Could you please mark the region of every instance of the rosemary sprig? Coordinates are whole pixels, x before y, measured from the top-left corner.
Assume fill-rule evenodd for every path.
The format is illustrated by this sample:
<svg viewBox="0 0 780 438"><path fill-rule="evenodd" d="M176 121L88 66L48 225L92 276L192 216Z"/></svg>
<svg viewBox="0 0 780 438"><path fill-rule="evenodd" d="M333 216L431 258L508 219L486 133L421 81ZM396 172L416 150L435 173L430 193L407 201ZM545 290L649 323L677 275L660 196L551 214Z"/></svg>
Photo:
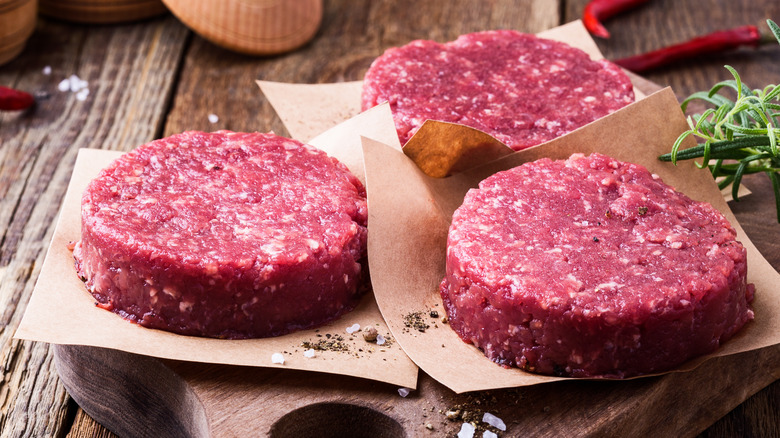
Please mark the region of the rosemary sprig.
<svg viewBox="0 0 780 438"><path fill-rule="evenodd" d="M679 160L702 158L702 162L695 164L700 168L708 167L714 177L724 177L718 185L722 190L732 184L732 198L738 202L738 189L744 174L766 172L771 180L775 197L778 222L780 222L780 156L778 152L780 140L780 85L770 85L762 89L752 89L743 83L735 69L726 64L726 68L735 79L719 82L707 92L695 92L681 103L683 113L692 100L702 100L715 107L687 118L690 128L678 137L670 153L662 155L658 159L675 163ZM680 150L682 142L691 135L700 140L700 144L691 148ZM780 27L771 20L767 20L770 29L780 44ZM718 93L724 88L734 90L737 95L734 101Z"/></svg>

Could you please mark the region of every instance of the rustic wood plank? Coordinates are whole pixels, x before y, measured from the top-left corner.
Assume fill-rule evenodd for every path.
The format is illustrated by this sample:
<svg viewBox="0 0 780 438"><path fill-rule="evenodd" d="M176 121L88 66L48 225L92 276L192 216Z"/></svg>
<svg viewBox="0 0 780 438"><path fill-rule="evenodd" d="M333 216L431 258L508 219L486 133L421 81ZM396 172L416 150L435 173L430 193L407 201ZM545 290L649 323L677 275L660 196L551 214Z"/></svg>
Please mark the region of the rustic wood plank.
<svg viewBox="0 0 780 438"><path fill-rule="evenodd" d="M780 359L780 347L710 360L694 371L626 381L563 381L550 384L456 395L425 374L421 374L417 391L402 399L391 385L343 376L332 376L293 370L268 369L168 361L111 350L78 346L55 346L55 354L63 380L76 400L97 418L121 435L131 433L143 436L158 434L178 436L186 424L192 429L185 436L265 436L270 430L284 436L336 436L384 436L375 434L360 435L361 431L377 431L384 425L411 436L427 434L426 424L433 425L437 436L455 436L464 417L450 422L445 413L450 410L473 411L464 418L480 419L483 412L490 412L503 419L507 426L506 436L530 435L543 437L574 436L693 436L727 413L731 404L762 387ZM344 415L360 416L360 422L338 420ZM317 406L331 416L315 415ZM323 421L328 421L328 434L323 429ZM196 427L207 424L207 431ZM764 421L773 417L761 416Z"/></svg>
<svg viewBox="0 0 780 438"><path fill-rule="evenodd" d="M79 409L76 415L71 429L65 438L117 438L117 436L88 416L83 410Z"/></svg>
<svg viewBox="0 0 780 438"><path fill-rule="evenodd" d="M0 69L0 83L31 91L38 97L38 106L26 113L0 113L0 256L0 361L3 377L0 383L0 429L9 436L62 436L67 427L68 398L53 366L48 345L11 340L20 321L37 277L78 149L82 147L126 150L159 136L180 60L189 32L171 17L141 23L121 26L79 26L41 19L38 28L20 57ZM74 73L89 82L90 93L85 101L78 101L73 93L58 91L58 81ZM52 70L51 75L44 75L41 70L48 65Z"/></svg>
<svg viewBox="0 0 780 438"><path fill-rule="evenodd" d="M712 32L750 24L755 25L765 25L767 18L780 19L780 10L776 2L767 1L737 2L725 0L709 0L705 5L700 2L681 2L673 0L656 0L605 21L605 25L613 36L607 40L596 38L597 43L607 59L615 59L645 52L681 42ZM757 50L747 48L683 61L661 69L643 74L647 79L664 86L671 86L679 98L683 98L697 91L706 90L721 80L731 79L731 75L722 67L727 64L736 68L745 82L755 88L761 88L770 83L776 84L780 82L780 45L769 44ZM587 0L568 0L565 6L564 19L568 21L580 18Z"/></svg>

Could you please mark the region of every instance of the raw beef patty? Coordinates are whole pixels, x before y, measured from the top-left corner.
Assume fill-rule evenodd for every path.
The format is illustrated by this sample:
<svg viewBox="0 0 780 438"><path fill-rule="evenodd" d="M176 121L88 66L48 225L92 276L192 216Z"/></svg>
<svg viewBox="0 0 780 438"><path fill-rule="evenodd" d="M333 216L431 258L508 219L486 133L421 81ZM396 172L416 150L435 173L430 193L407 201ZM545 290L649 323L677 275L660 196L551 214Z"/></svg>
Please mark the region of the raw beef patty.
<svg viewBox="0 0 780 438"><path fill-rule="evenodd" d="M90 183L82 198L82 237L74 249L77 271L99 305L143 326L189 335L225 338L267 337L320 325L351 309L358 299L366 253L366 202L364 186L340 163L316 148L271 134L222 132L187 132L151 142L119 158Z"/></svg>
<svg viewBox="0 0 780 438"><path fill-rule="evenodd" d="M391 48L373 62L365 76L362 95L362 106L364 110L384 102L389 101L401 143L405 144L427 119L463 124L484 131L516 150L539 144L560 136L612 112L634 101L633 88L629 78L615 65L605 60L593 61L585 52L562 43L514 31L504 30L466 34L451 42L444 44L419 39L399 48Z"/></svg>
<svg viewBox="0 0 780 438"><path fill-rule="evenodd" d="M582 377L625 377L665 371L693 357L713 351L752 318L753 286L746 283L746 252L726 218L708 204L694 201L671 188L642 167L595 154L586 157L576 153L566 161L539 160L490 176L469 192L454 215L448 237L446 275L441 285L441 294L453 329L466 341L480 348L494 362L543 374Z"/></svg>

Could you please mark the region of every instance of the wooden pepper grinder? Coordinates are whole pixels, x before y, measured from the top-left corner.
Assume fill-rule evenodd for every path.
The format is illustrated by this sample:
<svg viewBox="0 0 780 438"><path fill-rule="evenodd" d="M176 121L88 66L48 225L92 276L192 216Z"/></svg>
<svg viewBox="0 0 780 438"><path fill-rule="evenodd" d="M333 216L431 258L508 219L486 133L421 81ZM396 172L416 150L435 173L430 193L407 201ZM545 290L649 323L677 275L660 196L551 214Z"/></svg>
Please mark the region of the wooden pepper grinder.
<svg viewBox="0 0 780 438"><path fill-rule="evenodd" d="M252 55L270 55L290 51L303 45L314 37L321 23L323 11L323 0L163 0L170 11L195 32L216 45L241 53Z"/></svg>
<svg viewBox="0 0 780 438"><path fill-rule="evenodd" d="M22 52L28 39L35 29L37 18L37 0L0 0L0 66L12 60Z"/></svg>
<svg viewBox="0 0 780 438"><path fill-rule="evenodd" d="M41 14L54 18L78 23L97 24L122 23L145 19L166 13L167 9L161 0L38 0Z"/></svg>

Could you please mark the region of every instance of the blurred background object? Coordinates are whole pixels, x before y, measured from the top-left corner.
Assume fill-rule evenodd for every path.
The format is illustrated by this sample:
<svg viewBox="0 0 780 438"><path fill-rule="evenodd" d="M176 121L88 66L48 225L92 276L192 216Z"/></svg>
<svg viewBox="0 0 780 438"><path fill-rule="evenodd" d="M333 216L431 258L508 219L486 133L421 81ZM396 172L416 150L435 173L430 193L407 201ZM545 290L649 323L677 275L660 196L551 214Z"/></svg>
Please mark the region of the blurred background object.
<svg viewBox="0 0 780 438"><path fill-rule="evenodd" d="M73 22L102 24L128 22L152 17L166 13L167 9L161 0L39 0L39 8L42 15Z"/></svg>
<svg viewBox="0 0 780 438"><path fill-rule="evenodd" d="M37 10L37 0L0 0L0 65L7 63L21 53L27 40L33 32L36 26Z"/></svg>
<svg viewBox="0 0 780 438"><path fill-rule="evenodd" d="M323 9L322 0L163 0L173 14L186 25L204 38L217 45L237 52L252 55L270 55L286 52L302 46L314 37L322 21Z"/></svg>

